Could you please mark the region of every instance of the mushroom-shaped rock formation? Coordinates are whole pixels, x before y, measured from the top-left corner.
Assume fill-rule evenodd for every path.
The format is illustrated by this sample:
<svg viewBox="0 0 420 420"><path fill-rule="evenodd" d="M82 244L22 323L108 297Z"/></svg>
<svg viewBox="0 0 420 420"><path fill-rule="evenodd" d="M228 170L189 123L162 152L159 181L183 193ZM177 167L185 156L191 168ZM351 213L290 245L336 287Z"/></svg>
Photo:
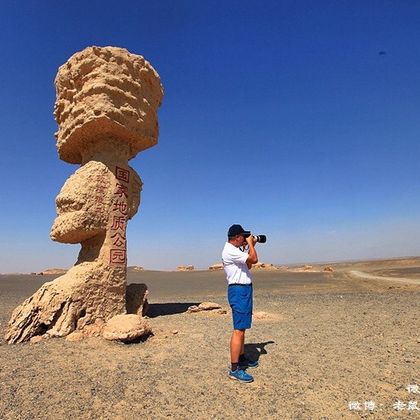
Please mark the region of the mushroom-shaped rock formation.
<svg viewBox="0 0 420 420"><path fill-rule="evenodd" d="M37 335L64 336L99 320L106 321L117 315L126 314L126 295L127 245L126 230L127 223L136 213L140 204L141 178L127 163L139 152L156 144L158 136L157 110L162 101L163 91L158 74L143 57L115 47L90 47L73 55L59 70L55 81L57 97L55 108L55 117L60 129L56 132L58 154L65 162L82 164L80 168L67 180L56 199L57 215L51 230L51 239L64 243L81 243L81 249L76 264L62 276L45 284L14 311L9 322L5 338L10 343L26 341Z"/></svg>

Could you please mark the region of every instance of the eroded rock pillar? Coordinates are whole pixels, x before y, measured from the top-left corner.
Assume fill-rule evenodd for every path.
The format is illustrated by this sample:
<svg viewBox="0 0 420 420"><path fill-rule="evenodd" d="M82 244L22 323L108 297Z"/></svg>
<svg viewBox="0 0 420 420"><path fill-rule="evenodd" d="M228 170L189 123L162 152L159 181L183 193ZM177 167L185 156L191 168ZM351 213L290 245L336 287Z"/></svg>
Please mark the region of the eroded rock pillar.
<svg viewBox="0 0 420 420"><path fill-rule="evenodd" d="M157 110L162 101L163 91L158 74L144 58L130 53L124 49L112 47L89 47L71 57L59 70L55 81L57 96L55 115L60 130L56 133L58 151L61 159L67 162L81 164L80 168L66 181L56 200L57 216L51 230L51 239L65 243L81 243L81 249L76 264L65 275L45 284L13 312L6 335L6 340L10 343L25 341L36 335L63 336L97 321L106 321L115 316L126 314L127 223L136 213L139 207L142 182L137 173L128 165L128 161L141 151L156 144L158 136Z"/></svg>

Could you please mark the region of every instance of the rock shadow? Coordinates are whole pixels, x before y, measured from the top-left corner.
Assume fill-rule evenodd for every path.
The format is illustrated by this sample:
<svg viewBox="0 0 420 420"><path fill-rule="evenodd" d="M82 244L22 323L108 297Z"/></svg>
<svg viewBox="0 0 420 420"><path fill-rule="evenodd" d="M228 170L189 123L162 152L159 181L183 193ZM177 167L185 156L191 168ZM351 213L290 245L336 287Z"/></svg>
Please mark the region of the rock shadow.
<svg viewBox="0 0 420 420"><path fill-rule="evenodd" d="M185 303L157 303L153 304L149 303L148 308L146 314L149 318L154 318L159 316L172 315L186 312L189 307L195 305L200 305L196 302L187 302Z"/></svg>

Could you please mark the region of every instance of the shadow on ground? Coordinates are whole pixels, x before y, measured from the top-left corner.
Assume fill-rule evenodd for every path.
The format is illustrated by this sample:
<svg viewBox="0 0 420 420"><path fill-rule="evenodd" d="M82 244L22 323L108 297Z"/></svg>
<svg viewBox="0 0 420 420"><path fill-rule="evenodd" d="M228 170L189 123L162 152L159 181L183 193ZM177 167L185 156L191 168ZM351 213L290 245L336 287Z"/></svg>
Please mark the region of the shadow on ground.
<svg viewBox="0 0 420 420"><path fill-rule="evenodd" d="M263 355L267 354L267 352L265 348L268 344L274 344L275 342L271 340L269 341L258 343L249 343L245 344L244 348L245 354L250 360L258 361L261 355Z"/></svg>
<svg viewBox="0 0 420 420"><path fill-rule="evenodd" d="M186 312L189 307L195 305L200 305L196 302L187 302L185 303L161 303L149 304L149 306L146 315L150 318L154 318L159 316L172 315Z"/></svg>

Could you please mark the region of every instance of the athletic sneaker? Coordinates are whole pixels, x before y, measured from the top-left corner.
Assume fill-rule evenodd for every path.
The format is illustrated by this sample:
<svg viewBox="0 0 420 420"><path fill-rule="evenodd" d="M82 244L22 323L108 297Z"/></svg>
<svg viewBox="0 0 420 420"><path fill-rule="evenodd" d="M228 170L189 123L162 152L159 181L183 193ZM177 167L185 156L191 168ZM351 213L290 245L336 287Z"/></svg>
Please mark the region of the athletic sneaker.
<svg viewBox="0 0 420 420"><path fill-rule="evenodd" d="M248 359L244 360L246 361L240 361L239 364L240 368L244 369L249 368L255 368L259 366L259 364L258 360L253 361Z"/></svg>
<svg viewBox="0 0 420 420"><path fill-rule="evenodd" d="M238 382L249 383L254 381L254 379L251 375L247 374L244 370L240 369L238 369L235 371L229 370L229 374L227 375L232 379L240 381Z"/></svg>

